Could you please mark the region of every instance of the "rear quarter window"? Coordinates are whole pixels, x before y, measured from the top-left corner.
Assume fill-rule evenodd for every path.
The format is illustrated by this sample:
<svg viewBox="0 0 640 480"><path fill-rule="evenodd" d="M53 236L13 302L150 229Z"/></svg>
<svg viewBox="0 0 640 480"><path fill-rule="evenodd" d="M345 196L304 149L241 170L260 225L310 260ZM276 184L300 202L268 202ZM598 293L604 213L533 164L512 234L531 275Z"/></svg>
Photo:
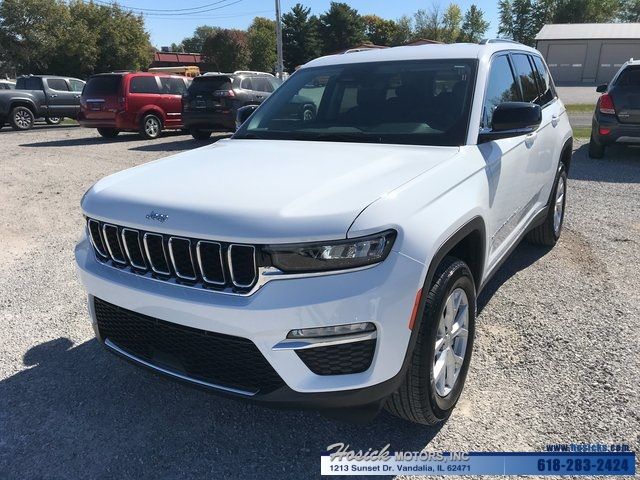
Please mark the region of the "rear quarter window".
<svg viewBox="0 0 640 480"><path fill-rule="evenodd" d="M122 77L120 76L113 75L111 76L99 76L90 78L87 83L83 91L83 94L88 96L105 95L114 95L118 94Z"/></svg>
<svg viewBox="0 0 640 480"><path fill-rule="evenodd" d="M616 86L631 87L640 87L640 67L627 67L620 75L615 83Z"/></svg>

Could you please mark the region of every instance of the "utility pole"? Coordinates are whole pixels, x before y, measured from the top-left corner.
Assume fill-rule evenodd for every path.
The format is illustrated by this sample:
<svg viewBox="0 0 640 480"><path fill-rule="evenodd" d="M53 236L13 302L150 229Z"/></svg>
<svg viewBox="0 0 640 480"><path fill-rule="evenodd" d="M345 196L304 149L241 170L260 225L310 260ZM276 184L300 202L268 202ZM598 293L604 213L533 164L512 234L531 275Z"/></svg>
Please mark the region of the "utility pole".
<svg viewBox="0 0 640 480"><path fill-rule="evenodd" d="M275 0L276 20L276 33L277 55L277 64L276 69L277 77L282 80L283 76L284 69L283 62L283 45L282 34L281 17L281 13L280 0Z"/></svg>

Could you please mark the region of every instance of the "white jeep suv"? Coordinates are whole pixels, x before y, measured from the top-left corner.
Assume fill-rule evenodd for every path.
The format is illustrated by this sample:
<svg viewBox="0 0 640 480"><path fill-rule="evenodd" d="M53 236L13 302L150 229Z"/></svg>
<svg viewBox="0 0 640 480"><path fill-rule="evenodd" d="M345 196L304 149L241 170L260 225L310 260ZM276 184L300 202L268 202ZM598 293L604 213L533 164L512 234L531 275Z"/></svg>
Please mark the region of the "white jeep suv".
<svg viewBox="0 0 640 480"><path fill-rule="evenodd" d="M536 50L514 43L487 41L482 44L424 45L335 55L317 59L302 67L246 120L232 138L111 175L95 184L83 197L82 208L87 220L86 237L76 246L75 255L82 282L88 291L90 313L97 337L111 351L158 372L232 396L275 404L375 415L382 406L409 421L430 424L446 419L460 396L471 357L478 293L525 235L536 243L553 246L561 233L573 136L563 104L557 97L547 66Z"/></svg>

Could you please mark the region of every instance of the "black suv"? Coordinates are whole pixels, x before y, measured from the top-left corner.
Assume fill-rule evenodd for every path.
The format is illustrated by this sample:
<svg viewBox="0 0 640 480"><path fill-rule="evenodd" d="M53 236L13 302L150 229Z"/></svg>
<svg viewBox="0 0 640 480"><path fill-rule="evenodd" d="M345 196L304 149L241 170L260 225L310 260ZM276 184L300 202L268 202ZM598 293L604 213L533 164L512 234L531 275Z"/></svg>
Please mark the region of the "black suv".
<svg viewBox="0 0 640 480"><path fill-rule="evenodd" d="M281 83L271 74L258 72L238 71L231 74L215 73L208 73L195 78L183 99L183 116L184 126L189 129L193 137L200 140L207 139L214 130L220 130L235 131L236 112L239 108L248 105L260 105Z"/></svg>
<svg viewBox="0 0 640 480"><path fill-rule="evenodd" d="M598 85L597 91L604 94L598 99L592 122L592 129L589 147L589 156L593 158L603 158L606 145L617 143L640 143L640 61L631 60L623 65L614 77L610 84Z"/></svg>

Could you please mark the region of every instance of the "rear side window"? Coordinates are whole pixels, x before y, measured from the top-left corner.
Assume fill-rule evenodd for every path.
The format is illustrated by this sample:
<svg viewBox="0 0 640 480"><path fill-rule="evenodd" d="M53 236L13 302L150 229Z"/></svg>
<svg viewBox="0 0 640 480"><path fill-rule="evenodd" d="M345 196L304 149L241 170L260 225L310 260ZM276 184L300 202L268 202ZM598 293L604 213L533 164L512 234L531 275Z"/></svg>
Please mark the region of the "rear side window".
<svg viewBox="0 0 640 480"><path fill-rule="evenodd" d="M551 80L551 78L548 70L540 57L532 56L536 69L537 77L540 90L540 95L539 99L536 103L543 106L554 100L555 94Z"/></svg>
<svg viewBox="0 0 640 480"><path fill-rule="evenodd" d="M120 84L122 77L118 75L107 75L103 76L97 76L89 79L84 89L83 94L88 96L103 95L117 95L119 90Z"/></svg>
<svg viewBox="0 0 640 480"><path fill-rule="evenodd" d="M640 68L636 67L627 67L620 75L617 80L615 84L616 86L635 87L640 87Z"/></svg>
<svg viewBox="0 0 640 480"><path fill-rule="evenodd" d="M160 94L155 76L139 76L131 78L130 87L130 93L153 94Z"/></svg>
<svg viewBox="0 0 640 480"><path fill-rule="evenodd" d="M186 86L184 81L182 78L168 77L161 77L160 80L162 88L162 93L166 94L175 95L182 95L186 90Z"/></svg>
<svg viewBox="0 0 640 480"><path fill-rule="evenodd" d="M16 89L29 90L43 90L41 78L35 77L28 77L26 78L20 78L17 80Z"/></svg>
<svg viewBox="0 0 640 480"><path fill-rule="evenodd" d="M482 127L489 128L491 124L492 116L495 109L500 103L514 101L521 101L518 87L513 74L508 56L502 55L493 59L490 70L483 108L483 116Z"/></svg>
<svg viewBox="0 0 640 480"><path fill-rule="evenodd" d="M538 91L536 83L536 76L529 60L528 55L522 54L514 54L513 57L515 69L518 76L522 91L524 101L529 102L538 102Z"/></svg>
<svg viewBox="0 0 640 480"><path fill-rule="evenodd" d="M195 78L188 90L189 94L208 93L212 93L218 90L232 90L231 78L224 76L201 76Z"/></svg>
<svg viewBox="0 0 640 480"><path fill-rule="evenodd" d="M64 79L47 79L47 83L49 88L54 90L61 91L69 91L69 89L68 85Z"/></svg>

